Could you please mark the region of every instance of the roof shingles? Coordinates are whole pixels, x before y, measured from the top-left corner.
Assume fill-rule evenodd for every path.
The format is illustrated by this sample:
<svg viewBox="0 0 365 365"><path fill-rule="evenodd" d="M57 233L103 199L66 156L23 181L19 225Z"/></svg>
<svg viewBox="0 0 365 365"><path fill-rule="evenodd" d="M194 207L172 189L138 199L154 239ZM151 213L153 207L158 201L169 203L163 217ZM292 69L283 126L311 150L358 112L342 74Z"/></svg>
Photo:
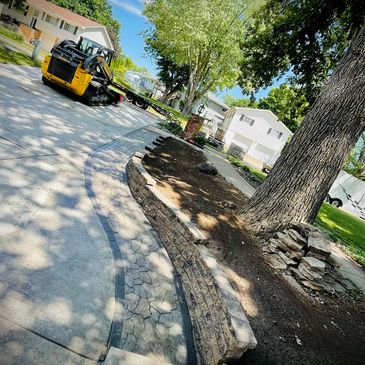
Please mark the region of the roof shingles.
<svg viewBox="0 0 365 365"><path fill-rule="evenodd" d="M32 6L51 15L54 15L61 18L69 21L74 24L84 27L102 27L104 26L94 21L83 16L79 15L75 13L70 10L63 8L55 4L45 0L27 0L27 3Z"/></svg>

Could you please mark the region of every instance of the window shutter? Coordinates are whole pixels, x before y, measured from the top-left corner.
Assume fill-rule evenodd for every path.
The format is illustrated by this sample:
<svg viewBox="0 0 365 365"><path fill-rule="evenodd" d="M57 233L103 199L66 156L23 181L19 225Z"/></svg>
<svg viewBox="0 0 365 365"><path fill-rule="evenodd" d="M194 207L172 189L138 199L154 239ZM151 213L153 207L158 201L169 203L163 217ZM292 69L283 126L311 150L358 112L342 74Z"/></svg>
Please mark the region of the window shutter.
<svg viewBox="0 0 365 365"><path fill-rule="evenodd" d="M75 27L73 34L76 35L77 31L78 31L78 27Z"/></svg>

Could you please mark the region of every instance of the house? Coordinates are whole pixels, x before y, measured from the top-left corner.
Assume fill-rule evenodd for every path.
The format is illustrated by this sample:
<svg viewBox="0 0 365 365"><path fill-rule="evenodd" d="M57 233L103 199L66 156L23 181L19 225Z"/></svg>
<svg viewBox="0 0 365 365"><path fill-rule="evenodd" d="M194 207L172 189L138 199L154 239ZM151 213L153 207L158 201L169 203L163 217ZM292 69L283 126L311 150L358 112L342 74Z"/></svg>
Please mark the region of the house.
<svg viewBox="0 0 365 365"><path fill-rule="evenodd" d="M244 159L245 162L258 168L262 168L264 164L273 165L279 157L282 150L288 140L293 134L270 110L266 110L238 107L234 107L226 112L224 121L222 125L217 131L215 135L217 139L224 141L225 147L228 151L236 149L243 151Z"/></svg>
<svg viewBox="0 0 365 365"><path fill-rule="evenodd" d="M155 77L145 73L130 70L126 71L124 76L125 80L129 82L136 91L138 91L157 99L161 97L163 93L164 87L160 80Z"/></svg>
<svg viewBox="0 0 365 365"><path fill-rule="evenodd" d="M69 39L77 42L81 36L88 38L110 49L114 49L106 29L104 26L96 22L50 2L45 0L26 0L24 11L19 11L13 7L13 1L8 4L3 4L2 9L2 14L10 16L16 19L20 22L19 29L27 41L34 39L39 39L41 43L42 48L49 51L56 43L65 39Z"/></svg>
<svg viewBox="0 0 365 365"><path fill-rule="evenodd" d="M200 115L204 117L205 121L203 129L207 132L208 135L214 135L218 129L223 123L225 116L226 111L230 108L225 103L211 92L207 92L203 97L197 100L193 104L193 112L197 113L197 112L202 104L204 107Z"/></svg>

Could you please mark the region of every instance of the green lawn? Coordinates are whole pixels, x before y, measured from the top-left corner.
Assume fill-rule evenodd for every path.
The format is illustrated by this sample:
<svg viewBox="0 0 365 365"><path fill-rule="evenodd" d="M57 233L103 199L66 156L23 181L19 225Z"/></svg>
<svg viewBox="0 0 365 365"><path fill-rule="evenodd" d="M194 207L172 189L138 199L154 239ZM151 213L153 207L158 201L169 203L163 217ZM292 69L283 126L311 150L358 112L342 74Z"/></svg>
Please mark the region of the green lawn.
<svg viewBox="0 0 365 365"><path fill-rule="evenodd" d="M1 25L0 26L0 34L1 34L19 43L23 43L24 39L22 35L5 27Z"/></svg>
<svg viewBox="0 0 365 365"><path fill-rule="evenodd" d="M327 232L334 240L338 241L344 245L346 251L357 261L361 264L365 266L365 221L355 217L353 215L349 214L342 210L334 207L327 203L324 203L321 208L318 214L315 222L317 226Z"/></svg>
<svg viewBox="0 0 365 365"><path fill-rule="evenodd" d="M22 53L13 51L6 48L1 44L0 45L0 63L8 63L13 64L24 65L35 66L40 67L41 63L38 61L33 60L32 58Z"/></svg>

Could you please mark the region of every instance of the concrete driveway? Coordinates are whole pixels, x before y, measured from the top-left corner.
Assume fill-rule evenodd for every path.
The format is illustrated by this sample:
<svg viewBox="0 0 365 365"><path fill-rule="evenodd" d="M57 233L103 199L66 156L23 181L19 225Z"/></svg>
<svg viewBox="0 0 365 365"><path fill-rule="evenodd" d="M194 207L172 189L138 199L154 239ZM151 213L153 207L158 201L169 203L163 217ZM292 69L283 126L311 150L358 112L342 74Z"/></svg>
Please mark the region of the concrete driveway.
<svg viewBox="0 0 365 365"><path fill-rule="evenodd" d="M90 108L43 85L39 69L9 65L0 65L0 301L0 364L70 364L95 363L105 352L114 311L114 270L112 253L108 245L106 236L86 192L84 174L84 166L90 152L99 147L146 125L157 123L156 118L129 105Z"/></svg>

